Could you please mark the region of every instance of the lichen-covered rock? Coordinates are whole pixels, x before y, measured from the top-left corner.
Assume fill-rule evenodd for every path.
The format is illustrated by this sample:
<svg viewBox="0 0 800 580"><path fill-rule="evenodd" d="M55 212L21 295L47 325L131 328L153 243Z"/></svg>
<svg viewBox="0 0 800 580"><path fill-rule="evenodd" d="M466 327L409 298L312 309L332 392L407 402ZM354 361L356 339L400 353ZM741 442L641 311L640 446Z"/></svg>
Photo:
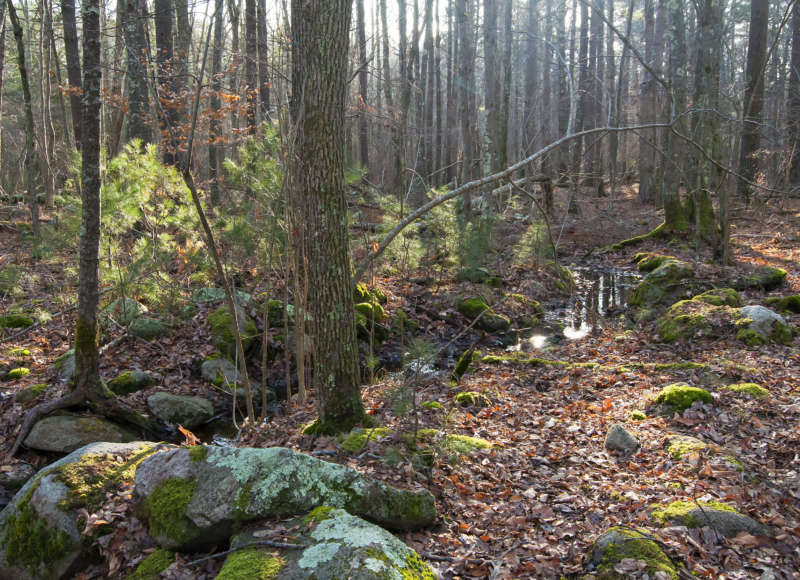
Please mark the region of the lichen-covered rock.
<svg viewBox="0 0 800 580"><path fill-rule="evenodd" d="M38 383L26 387L19 391L15 396L15 401L19 403L26 403L35 399L49 388L48 383Z"/></svg>
<svg viewBox="0 0 800 580"><path fill-rule="evenodd" d="M694 267L688 263L677 260L667 260L652 271L648 273L634 290L629 301L631 305L636 307L651 306L670 302L681 296L689 294L691 287L685 282L695 277Z"/></svg>
<svg viewBox="0 0 800 580"><path fill-rule="evenodd" d="M716 306L721 306L740 307L742 304L742 298L736 290L729 288L715 288L702 293L692 298L692 300L704 302Z"/></svg>
<svg viewBox="0 0 800 580"><path fill-rule="evenodd" d="M133 335L146 340L151 340L166 335L169 331L169 327L162 321L156 318L141 316L131 321L129 326L129 330Z"/></svg>
<svg viewBox="0 0 800 580"><path fill-rule="evenodd" d="M74 375L76 365L75 360L74 349L70 349L55 359L53 365L56 369L61 380L67 382L71 380Z"/></svg>
<svg viewBox="0 0 800 580"><path fill-rule="evenodd" d="M496 314L482 298L474 297L462 301L457 304L457 310L463 315L471 321L480 316L480 319L476 322L475 327L490 333L506 331L510 326L510 320L505 316Z"/></svg>
<svg viewBox="0 0 800 580"><path fill-rule="evenodd" d="M732 319L735 315L734 310L726 306L716 306L700 300L681 300L672 305L662 317L658 319L658 331L664 341L669 343L681 339L715 338L720 336L732 328Z"/></svg>
<svg viewBox="0 0 800 580"><path fill-rule="evenodd" d="M113 493L130 484L137 464L146 456L155 451L153 444L137 442L133 443L95 443L81 448L43 469L25 484L6 508L0 514L0 578L12 578L22 580L71 578L75 569L84 559L97 535L82 537L81 532L85 524L85 510L100 507L87 502L98 497L104 502L107 493Z"/></svg>
<svg viewBox="0 0 800 580"><path fill-rule="evenodd" d="M783 283L787 275L786 270L770 266L764 265L758 267L749 274L735 281L734 286L739 289L757 288L769 291L775 289Z"/></svg>
<svg viewBox="0 0 800 580"><path fill-rule="evenodd" d="M19 313L12 313L4 315L0 315L0 328L24 328L33 325L35 321L29 316Z"/></svg>
<svg viewBox="0 0 800 580"><path fill-rule="evenodd" d="M704 403L711 403L713 400L711 393L702 388L689 386L685 383L673 383L662 388L657 395L656 402L666 407L669 412L682 412L689 408L696 401L700 401Z"/></svg>
<svg viewBox="0 0 800 580"><path fill-rule="evenodd" d="M192 300L197 303L220 302L225 301L225 292L223 288L215 287L199 288L193 292ZM252 300L252 295L243 291L237 290L235 293L235 299L238 305L245 306Z"/></svg>
<svg viewBox="0 0 800 580"><path fill-rule="evenodd" d="M605 441L605 448L611 451L618 451L626 454L635 451L640 445L638 439L620 424L615 424L608 430Z"/></svg>
<svg viewBox="0 0 800 580"><path fill-rule="evenodd" d="M748 305L739 310L739 319L737 323L738 332L736 337L750 346L757 346L771 341L781 344L789 344L793 341L791 328L783 317L771 310L761 305Z"/></svg>
<svg viewBox="0 0 800 580"><path fill-rule="evenodd" d="M733 537L743 532L755 535L762 535L768 532L765 526L751 518L739 512L733 507L719 501L701 501L697 502L683 501L676 501L664 506L657 507L650 513L653 520L662 525L669 523L681 525L691 528L709 526L726 537Z"/></svg>
<svg viewBox="0 0 800 580"><path fill-rule="evenodd" d="M123 396L157 385L161 378L156 374L150 371L127 371L122 373L107 383L108 388L116 395Z"/></svg>
<svg viewBox="0 0 800 580"><path fill-rule="evenodd" d="M157 392L147 398L147 405L154 415L166 423L178 424L190 429L197 427L210 419L213 415L214 410L211 402L203 397L175 395L164 392Z"/></svg>
<svg viewBox="0 0 800 580"><path fill-rule="evenodd" d="M66 414L46 417L38 421L24 441L25 446L34 449L62 453L69 453L90 443L99 442L124 443L137 439L133 434L118 426L98 417Z"/></svg>
<svg viewBox="0 0 800 580"><path fill-rule="evenodd" d="M232 358L236 356L236 347L233 329L233 317L226 306L222 306L209 315L208 319L214 336L215 345L223 355ZM236 311L238 326L243 348L247 352L252 345L258 333L255 323L247 314L242 307L237 306Z"/></svg>
<svg viewBox="0 0 800 580"><path fill-rule="evenodd" d="M147 307L139 302L131 298L119 298L101 310L98 317L101 326L106 327L114 323L124 326L128 325L134 320L148 311Z"/></svg>
<svg viewBox="0 0 800 580"><path fill-rule="evenodd" d="M393 488L341 465L329 463L283 448L228 448L206 447L204 453L193 453L186 449L177 449L154 455L137 469L135 494L142 506L151 534L162 547L173 549L192 549L217 543L224 540L236 526L243 522L280 515L305 513L322 505L336 506L392 529L412 529L432 524L436 517L436 508L433 496L426 489L415 492Z"/></svg>
<svg viewBox="0 0 800 580"><path fill-rule="evenodd" d="M596 577L605 580L613 580L631 578L630 573L634 571L647 573L651 578L660 572L667 575L667 578L677 579L680 575L677 566L661 548L659 544L645 533L630 528L618 526L609 529L597 539L585 561L585 567L590 571L596 573ZM626 568L626 564L634 564L631 569ZM644 563L640 570L639 561Z"/></svg>
<svg viewBox="0 0 800 580"><path fill-rule="evenodd" d="M431 567L401 541L383 529L343 510L324 506L313 510L303 521L307 524L295 533L297 543L303 545L302 549L286 550L280 553L255 547L236 552L228 557L217 580L233 580L239 578L257 578L289 580L336 580L346 578L350 580L435 580L436 576ZM235 535L230 545L235 548L257 543L261 533L257 528ZM240 575L233 575L228 569L236 568Z"/></svg>

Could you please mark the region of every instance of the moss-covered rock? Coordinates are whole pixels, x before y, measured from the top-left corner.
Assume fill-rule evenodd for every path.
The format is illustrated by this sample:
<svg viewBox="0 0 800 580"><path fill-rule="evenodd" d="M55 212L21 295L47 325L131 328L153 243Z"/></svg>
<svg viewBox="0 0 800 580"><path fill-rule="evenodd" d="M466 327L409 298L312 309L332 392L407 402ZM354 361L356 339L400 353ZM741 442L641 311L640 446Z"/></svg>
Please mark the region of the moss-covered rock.
<svg viewBox="0 0 800 580"><path fill-rule="evenodd" d="M84 529L87 504L83 491L87 489L97 490L103 502L107 493L118 493L123 486L130 485L137 461L153 450L151 445L140 443L119 444L99 443L81 448L42 470L25 484L12 501L0 514L0 578L14 578L20 580L73 577L69 572L72 566L87 555L93 540L106 531L100 526L91 537L82 536L80 530Z"/></svg>
<svg viewBox="0 0 800 580"><path fill-rule="evenodd" d="M18 367L12 369L8 371L7 376L7 380L16 380L24 377L30 374L30 370L26 367Z"/></svg>
<svg viewBox="0 0 800 580"><path fill-rule="evenodd" d="M640 410L634 410L629 414L629 418L633 421L641 421L646 419L647 417L646 413Z"/></svg>
<svg viewBox="0 0 800 580"><path fill-rule="evenodd" d="M737 291L731 288L715 288L702 293L692 298L692 300L704 302L716 306L721 306L740 307L742 304L742 299Z"/></svg>
<svg viewBox="0 0 800 580"><path fill-rule="evenodd" d="M623 560L644 561L644 571L651 577L660 572L673 579L679 578L679 571L676 565L661 548L659 544L644 532L625 527L611 527L597 539L585 561L585 565L588 570L596 573L596 577L605 580L622 580L630 577L631 570L626 570L622 565Z"/></svg>
<svg viewBox="0 0 800 580"><path fill-rule="evenodd" d="M329 580L346 578L350 580L435 580L436 575L417 553L386 531L342 510L324 506L314 510L309 516L300 520L293 534L302 548L280 552L262 548L247 548L249 562L241 564L241 575L225 576L225 580L258 578L290 580ZM235 548L255 544L265 532L257 528L252 528L234 536L230 545Z"/></svg>
<svg viewBox="0 0 800 580"><path fill-rule="evenodd" d="M750 346L757 346L771 342L787 345L793 341L792 330L784 318L768 308L758 305L749 305L740 309L735 323L737 330L737 338Z"/></svg>
<svg viewBox="0 0 800 580"><path fill-rule="evenodd" d="M467 281L475 283L485 283L490 277L489 271L484 267L469 267L467 268L462 268L457 275L457 279L461 281Z"/></svg>
<svg viewBox="0 0 800 580"><path fill-rule="evenodd" d="M659 317L657 324L659 333L664 341L670 343L680 339L694 339L720 336L730 326L731 314L726 306L715 306L702 301L688 300L681 300L672 305L660 319Z"/></svg>
<svg viewBox="0 0 800 580"><path fill-rule="evenodd" d="M67 414L46 417L38 421L33 427L24 442L27 447L44 451L63 453L69 453L90 443L99 442L126 443L137 439L134 435L126 430L103 419L97 417Z"/></svg>
<svg viewBox="0 0 800 580"><path fill-rule="evenodd" d="M394 432L386 427L364 428L359 427L352 430L342 441L341 445L344 450L353 453L360 452L366 444L368 438L372 441L377 441L385 437L391 436Z"/></svg>
<svg viewBox="0 0 800 580"><path fill-rule="evenodd" d="M234 552L227 556L223 566L215 580L273 580L283 577L281 572L285 565L285 560L271 551L254 547Z"/></svg>
<svg viewBox="0 0 800 580"><path fill-rule="evenodd" d="M284 302L277 299L270 299L267 303L267 317L270 328L283 328L284 322L284 314L286 310L287 319L290 325L294 323L294 308L291 304L288 307L284 306Z"/></svg>
<svg viewBox="0 0 800 580"><path fill-rule="evenodd" d="M358 283L354 289L354 303L373 302L379 304L387 304L388 299L384 291L377 286L370 288L364 283Z"/></svg>
<svg viewBox="0 0 800 580"><path fill-rule="evenodd" d="M474 406L489 406L491 403L488 397L482 393L474 391L458 392L454 398L455 402L463 407Z"/></svg>
<svg viewBox="0 0 800 580"><path fill-rule="evenodd" d="M107 383L108 388L116 395L123 396L157 385L160 380L159 376L153 373L145 371L125 371Z"/></svg>
<svg viewBox="0 0 800 580"><path fill-rule="evenodd" d="M656 402L666 407L671 412L682 412L689 408L696 401L700 401L704 403L713 403L713 398L711 394L703 388L689 386L685 383L675 383L666 386L660 390L656 398Z"/></svg>
<svg viewBox="0 0 800 580"><path fill-rule="evenodd" d="M389 338L389 329L383 324L378 323L377 320L374 324L360 311L356 309L355 316L355 320L357 333L357 337L363 341L368 341L372 340L374 344L380 344ZM373 306L368 304L369 307Z"/></svg>
<svg viewBox="0 0 800 580"><path fill-rule="evenodd" d="M35 321L30 316L20 313L11 313L4 315L0 315L0 328L24 328L33 325Z"/></svg>
<svg viewBox="0 0 800 580"><path fill-rule="evenodd" d="M100 311L98 318L101 327L106 327L114 323L124 326L128 326L131 322L148 311L147 307L132 298L118 298Z"/></svg>
<svg viewBox="0 0 800 580"><path fill-rule="evenodd" d="M205 458L195 460L188 449L175 449L149 457L137 470L135 494L139 502L145 506L151 534L162 547L173 549L195 549L224 541L234 526L244 522L281 515L306 513L321 505L337 506L393 529L411 529L431 524L437 515L433 496L425 490L414 492L393 488L340 465L329 463L284 448L222 448L208 447Z"/></svg>
<svg viewBox="0 0 800 580"><path fill-rule="evenodd" d="M197 303L223 302L226 298L224 288L216 287L199 288L193 292L192 300ZM252 295L243 291L237 290L235 293L235 297L236 303L240 306L247 306L252 299Z"/></svg>
<svg viewBox="0 0 800 580"><path fill-rule="evenodd" d="M18 347L9 350L8 355L11 358L17 360L25 360L31 358L31 353L29 349Z"/></svg>
<svg viewBox="0 0 800 580"><path fill-rule="evenodd" d="M516 325L520 328L530 328L539 326L544 319L544 310L540 303L536 300L528 298L521 294L509 294L508 298L515 310L513 318Z"/></svg>
<svg viewBox="0 0 800 580"><path fill-rule="evenodd" d="M56 358L53 364L58 373L59 377L62 381L69 381L73 377L75 370L75 360L74 349L70 349Z"/></svg>
<svg viewBox="0 0 800 580"><path fill-rule="evenodd" d="M698 502L682 501L676 501L664 506L658 506L653 509L651 516L655 522L661 525L672 523L693 528L709 526L726 537L733 537L743 532L755 535L767 534L767 528L750 517L740 513L733 506L717 501L702 501Z"/></svg>
<svg viewBox="0 0 800 580"><path fill-rule="evenodd" d="M129 326L129 330L133 335L146 340L151 340L166 335L169 331L169 327L162 321L156 318L141 316L131 321Z"/></svg>
<svg viewBox="0 0 800 580"><path fill-rule="evenodd" d="M666 260L644 277L634 290L629 301L632 306L640 307L657 305L674 301L677 296L689 294L691 287L686 282L694 277L694 267L688 263L676 260Z"/></svg>
<svg viewBox="0 0 800 580"><path fill-rule="evenodd" d="M127 576L125 580L159 580L161 572L167 568L175 561L174 552L158 548L141 561L137 566L134 571Z"/></svg>
<svg viewBox="0 0 800 580"><path fill-rule="evenodd" d="M195 428L210 420L214 413L213 403L203 397L178 395L164 392L157 392L147 398L148 407L154 415L164 422L183 426L189 429Z"/></svg>
<svg viewBox="0 0 800 580"><path fill-rule="evenodd" d="M769 396L769 391L763 387L755 383L739 383L737 384L733 384L721 387L722 390L726 390L734 393L747 395L752 398L761 398Z"/></svg>
<svg viewBox="0 0 800 580"><path fill-rule="evenodd" d="M215 345L222 354L231 358L235 358L236 348L233 326L233 317L226 306L221 306L208 316L214 339ZM255 323L247 314L243 308L237 306L236 310L239 332L244 350L248 351L253 344L258 333Z"/></svg>
<svg viewBox="0 0 800 580"><path fill-rule="evenodd" d="M443 405L437 401L426 401L421 404L422 408L429 410L441 410L443 407Z"/></svg>
<svg viewBox="0 0 800 580"><path fill-rule="evenodd" d="M796 314L800 313L800 297L799 293L794 295L790 295L779 297L770 297L765 300L765 303L773 309L782 312L791 312Z"/></svg>
<svg viewBox="0 0 800 580"><path fill-rule="evenodd" d="M708 444L694 437L683 435L675 435L668 437L666 447L667 452L674 460L681 460L693 453L698 453L709 448Z"/></svg>
<svg viewBox="0 0 800 580"><path fill-rule="evenodd" d="M505 316L496 314L488 305L483 298L478 297L474 297L460 301L457 305L457 310L463 315L471 321L480 316L480 319L475 323L476 328L492 333L506 331L510 326L510 320Z"/></svg>
<svg viewBox="0 0 800 580"><path fill-rule="evenodd" d="M756 288L768 291L775 289L783 283L787 275L786 270L770 266L764 265L758 267L748 274L738 279L734 282L734 286L739 289L749 289Z"/></svg>
<svg viewBox="0 0 800 580"><path fill-rule="evenodd" d="M474 348L469 348L461 354L451 374L451 377L456 383L460 381L462 377L467 371L473 359L474 353Z"/></svg>
<svg viewBox="0 0 800 580"><path fill-rule="evenodd" d="M387 314L381 305L376 302L363 302L355 305L355 309L365 317L368 323L372 321L374 317L375 322L380 323L387 319Z"/></svg>
<svg viewBox="0 0 800 580"><path fill-rule="evenodd" d="M648 252L642 252L634 255L633 260L636 264L639 271L648 273L656 269L667 261L676 261L677 259L673 256L666 255Z"/></svg>
<svg viewBox="0 0 800 580"><path fill-rule="evenodd" d="M49 385L45 383L36 383L38 384L31 385L17 392L15 399L17 403L26 403L35 399L43 393L49 388Z"/></svg>

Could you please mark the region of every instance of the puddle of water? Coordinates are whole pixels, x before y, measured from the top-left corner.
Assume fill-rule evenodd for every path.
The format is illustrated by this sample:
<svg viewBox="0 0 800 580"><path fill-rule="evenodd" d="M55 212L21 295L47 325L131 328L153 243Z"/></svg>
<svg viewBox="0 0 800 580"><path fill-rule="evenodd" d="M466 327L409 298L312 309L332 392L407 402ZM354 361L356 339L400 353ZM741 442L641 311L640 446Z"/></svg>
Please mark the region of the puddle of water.
<svg viewBox="0 0 800 580"><path fill-rule="evenodd" d="M545 311L545 320L541 329L534 329L531 334L521 337L520 341L507 349L528 351L541 349L550 342L557 342L563 339L570 340L579 340L587 336L596 328L603 328L627 308L629 297L641 278L637 273L618 269L599 269L580 267L572 270L577 289L573 296L565 300L543 304Z"/></svg>

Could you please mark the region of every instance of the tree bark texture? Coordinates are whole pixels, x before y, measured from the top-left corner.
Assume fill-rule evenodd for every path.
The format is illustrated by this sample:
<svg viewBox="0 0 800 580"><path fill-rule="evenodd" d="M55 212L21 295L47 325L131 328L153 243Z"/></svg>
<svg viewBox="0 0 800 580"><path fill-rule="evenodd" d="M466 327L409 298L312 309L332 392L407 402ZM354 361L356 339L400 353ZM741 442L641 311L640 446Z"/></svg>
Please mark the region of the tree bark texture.
<svg viewBox="0 0 800 580"><path fill-rule="evenodd" d="M151 141L152 135L149 123L149 113L147 70L147 41L145 28L146 8L145 0L125 0L125 12L124 37L126 48L128 99L128 140L139 139L143 145Z"/></svg>
<svg viewBox="0 0 800 580"><path fill-rule="evenodd" d="M61 0L61 10L63 25L64 43L68 82L70 87L69 96L74 138L76 146L80 148L81 138L81 125L80 121L81 111L81 89L82 85L80 60L76 22L75 0Z"/></svg>
<svg viewBox="0 0 800 580"><path fill-rule="evenodd" d="M790 137L789 142L790 154L789 183L796 186L800 184L800 2L795 2L792 14L792 43L789 82L789 100L787 108L789 113L789 129Z"/></svg>
<svg viewBox="0 0 800 580"><path fill-rule="evenodd" d="M348 430L365 417L361 396L347 227L348 220L344 183L344 117L347 88L347 57L352 0L292 0L292 92L289 111L297 130L291 168L293 200L297 219L304 229L296 234L305 241L309 292L308 301L312 318L313 365L319 416L317 424L322 431L333 432Z"/></svg>

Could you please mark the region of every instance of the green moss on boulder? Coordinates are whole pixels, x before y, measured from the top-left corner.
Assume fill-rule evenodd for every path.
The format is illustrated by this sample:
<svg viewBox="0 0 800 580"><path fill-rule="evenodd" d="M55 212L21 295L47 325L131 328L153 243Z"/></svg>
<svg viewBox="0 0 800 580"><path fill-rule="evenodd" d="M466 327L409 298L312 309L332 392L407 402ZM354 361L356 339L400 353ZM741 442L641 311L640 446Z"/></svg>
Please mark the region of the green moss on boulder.
<svg viewBox="0 0 800 580"><path fill-rule="evenodd" d="M343 440L341 444L343 449L351 453L356 453L362 450L366 443L368 436L370 441L377 441L382 438L390 436L395 432L387 428L383 427L368 428L366 429L359 427L350 432Z"/></svg>
<svg viewBox="0 0 800 580"><path fill-rule="evenodd" d="M769 391L763 387L755 383L739 383L721 387L721 389L733 392L739 394L746 394L753 398L760 398L769 396Z"/></svg>
<svg viewBox="0 0 800 580"><path fill-rule="evenodd" d="M116 395L123 396L154 386L159 383L159 377L152 373L144 371L125 371L107 383L108 388Z"/></svg>
<svg viewBox="0 0 800 580"><path fill-rule="evenodd" d="M421 406L425 409L432 410L439 410L443 408L443 405L437 401L425 401L427 402L423 402Z"/></svg>
<svg viewBox="0 0 800 580"><path fill-rule="evenodd" d="M681 300L672 305L662 317L657 320L658 331L664 341L670 343L680 339L692 339L719 336L728 324L732 313L725 310L729 307L711 305L705 302L692 300Z"/></svg>
<svg viewBox="0 0 800 580"><path fill-rule="evenodd" d="M101 327L106 327L114 323L124 326L128 326L131 322L148 311L147 307L132 298L119 298L101 310L98 317Z"/></svg>
<svg viewBox="0 0 800 580"><path fill-rule="evenodd" d="M691 453L703 451L709 447L706 443L694 437L682 435L678 435L668 438L666 450L672 458L676 460L682 460Z"/></svg>
<svg viewBox="0 0 800 580"><path fill-rule="evenodd" d="M676 260L667 260L647 274L634 290L629 301L632 306L640 307L657 305L673 301L678 296L687 294L691 289L687 281L695 277L694 267L688 263Z"/></svg>
<svg viewBox="0 0 800 580"><path fill-rule="evenodd" d="M170 566L175 560L173 552L160 548L158 548L139 563L133 572L128 575L126 580L158 580L160 577L160 573Z"/></svg>
<svg viewBox="0 0 800 580"><path fill-rule="evenodd" d="M456 403L464 407L473 406L479 406L484 407L490 405L490 401L486 395L475 391L459 392L455 395L454 399Z"/></svg>
<svg viewBox="0 0 800 580"><path fill-rule="evenodd" d="M26 403L35 399L49 388L49 385L45 383L38 383L24 388L17 393L15 397L16 402L21 403Z"/></svg>
<svg viewBox="0 0 800 580"><path fill-rule="evenodd" d="M7 380L16 380L24 377L31 373L29 368L23 367L19 367L10 370L7 375Z"/></svg>
<svg viewBox="0 0 800 580"><path fill-rule="evenodd" d="M765 303L773 309L782 312L791 312L796 314L800 313L800 294L793 295L789 295L780 297L771 297L766 299Z"/></svg>
<svg viewBox="0 0 800 580"><path fill-rule="evenodd" d="M702 293L692 298L692 300L704 302L716 306L721 306L740 307L742 304L742 298L736 290L729 288L715 288Z"/></svg>
<svg viewBox="0 0 800 580"><path fill-rule="evenodd" d="M195 483L192 479L170 478L160 483L144 501L143 505L151 535L164 545L165 539L174 546L191 543L200 533L199 529L186 515L186 509L192 499Z"/></svg>
<svg viewBox="0 0 800 580"><path fill-rule="evenodd" d="M475 324L476 328L492 333L506 331L510 326L510 320L505 316L496 314L488 305L483 298L478 297L474 297L460 301L457 305L457 310L463 315L471 321L481 315L480 319Z"/></svg>
<svg viewBox="0 0 800 580"><path fill-rule="evenodd" d="M233 359L236 353L236 347L233 326L233 317L226 306L221 306L208 316L214 338L215 345L222 354ZM238 325L243 347L245 351L249 350L258 334L257 328L254 321L249 317L243 308L237 305L236 310Z"/></svg>
<svg viewBox="0 0 800 580"><path fill-rule="evenodd" d="M734 285L739 289L757 288L767 291L773 290L782 284L787 276L787 272L783 269L766 265L758 267L749 274L737 280Z"/></svg>
<svg viewBox="0 0 800 580"><path fill-rule="evenodd" d="M740 533L745 532L756 535L764 534L768 531L763 525L749 517L738 512L733 506L717 501L700 501L696 502L684 501L676 501L664 506L656 506L651 513L652 520L661 525L672 523L693 528L709 526L726 537L733 537Z"/></svg>
<svg viewBox="0 0 800 580"><path fill-rule="evenodd" d="M689 408L696 401L701 401L705 403L709 403L713 402L713 397L709 392L702 388L689 386L685 383L675 383L666 386L659 391L656 399L657 403L661 404L667 407L670 412L682 412Z"/></svg>
<svg viewBox="0 0 800 580"><path fill-rule="evenodd" d="M75 542L62 530L55 531L46 520L39 516L35 509L26 501L5 523L3 539L7 562L12 565L17 565L30 571L40 569L60 560L66 556L73 548Z"/></svg>
<svg viewBox="0 0 800 580"><path fill-rule="evenodd" d="M281 557L275 555L269 551L254 547L234 552L228 555L223 566L215 580L274 580L280 578L280 574L285 564L285 560Z"/></svg>
<svg viewBox="0 0 800 580"><path fill-rule="evenodd" d="M367 319L367 322L371 322L374 318L375 322L380 323L387 319L387 314L381 305L376 302L363 302L355 305L355 309Z"/></svg>
<svg viewBox="0 0 800 580"><path fill-rule="evenodd" d="M4 315L0 315L0 328L21 328L30 326L34 324L33 318L24 314L18 313L11 313Z"/></svg>
<svg viewBox="0 0 800 580"><path fill-rule="evenodd" d="M129 330L133 335L146 340L151 340L166 335L169 331L169 327L162 321L156 318L141 316L131 321L129 326Z"/></svg>
<svg viewBox="0 0 800 580"><path fill-rule="evenodd" d="M679 579L679 571L675 564L660 547L658 543L645 533L627 527L617 526L609 529L596 540L586 560L586 568L596 573L596 577L605 580L621 580L629 578L628 572L614 570L623 560L629 559L646 562L644 571L651 577L660 572L672 579Z"/></svg>
<svg viewBox="0 0 800 580"><path fill-rule="evenodd" d="M649 273L668 261L677 259L675 257L661 254L646 252L642 252L634 255L633 260L637 265L637 269L642 272L646 272Z"/></svg>

